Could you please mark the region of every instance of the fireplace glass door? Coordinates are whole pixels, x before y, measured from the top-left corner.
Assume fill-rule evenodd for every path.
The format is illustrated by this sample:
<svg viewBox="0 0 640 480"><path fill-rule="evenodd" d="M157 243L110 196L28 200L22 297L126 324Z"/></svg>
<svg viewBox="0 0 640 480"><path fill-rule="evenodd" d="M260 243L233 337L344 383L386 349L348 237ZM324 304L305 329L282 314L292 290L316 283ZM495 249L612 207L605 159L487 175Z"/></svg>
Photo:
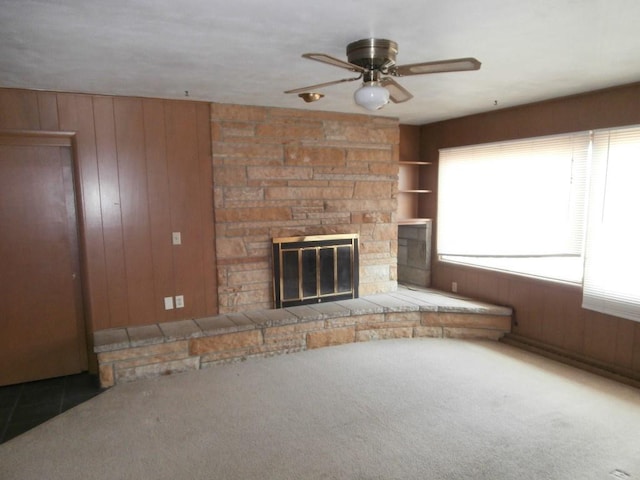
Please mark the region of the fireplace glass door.
<svg viewBox="0 0 640 480"><path fill-rule="evenodd" d="M358 236L349 234L306 237L273 238L274 280L274 296L276 308L352 298L356 298L358 294Z"/></svg>

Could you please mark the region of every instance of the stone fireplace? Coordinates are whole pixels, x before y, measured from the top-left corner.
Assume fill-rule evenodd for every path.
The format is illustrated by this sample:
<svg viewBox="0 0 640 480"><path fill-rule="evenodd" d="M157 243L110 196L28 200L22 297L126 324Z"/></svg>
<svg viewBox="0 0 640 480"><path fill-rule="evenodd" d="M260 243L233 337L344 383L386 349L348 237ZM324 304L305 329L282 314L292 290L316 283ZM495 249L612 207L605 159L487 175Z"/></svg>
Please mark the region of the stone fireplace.
<svg viewBox="0 0 640 480"><path fill-rule="evenodd" d="M396 220L398 179L399 127L397 119L366 115L222 104L211 104L211 125L218 302L219 313L227 313L274 308L273 255L273 238L356 234L358 241L358 268L354 268L353 279L358 278L357 295L362 296L395 291L397 287L397 224ZM347 293L339 283L336 294Z"/></svg>
<svg viewBox="0 0 640 480"><path fill-rule="evenodd" d="M356 298L358 294L359 264L358 259L358 234L345 234L343 235L329 235L277 238L273 238L273 266L274 303L276 308Z"/></svg>

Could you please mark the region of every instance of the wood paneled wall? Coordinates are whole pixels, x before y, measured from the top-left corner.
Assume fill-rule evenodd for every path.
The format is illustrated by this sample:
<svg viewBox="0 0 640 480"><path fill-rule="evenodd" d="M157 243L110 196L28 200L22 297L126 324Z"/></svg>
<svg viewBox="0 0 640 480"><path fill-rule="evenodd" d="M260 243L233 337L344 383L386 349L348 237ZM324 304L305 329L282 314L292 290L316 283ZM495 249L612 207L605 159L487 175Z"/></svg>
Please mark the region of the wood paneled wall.
<svg viewBox="0 0 640 480"><path fill-rule="evenodd" d="M439 262L433 258L432 282L435 288L450 291L452 281L457 282L459 293L515 307L517 325L513 329L514 333L584 356L622 368L640 372L640 323L592 312L581 308L581 287L478 269L467 268ZM426 125L421 128L421 160L434 162L428 182L428 188L437 192L437 165L439 148L602 128L635 124L640 124L640 83L610 89ZM422 216L436 219L434 226L437 230L437 193L428 197L422 206Z"/></svg>
<svg viewBox="0 0 640 480"><path fill-rule="evenodd" d="M121 326L138 325L217 314L217 294L215 264L211 150L209 107L208 103L42 92L0 88L0 129L63 131L75 132L75 164L83 270L83 284L89 331ZM184 295L185 308L164 310L164 297ZM182 232L182 245L172 245L172 232Z"/></svg>

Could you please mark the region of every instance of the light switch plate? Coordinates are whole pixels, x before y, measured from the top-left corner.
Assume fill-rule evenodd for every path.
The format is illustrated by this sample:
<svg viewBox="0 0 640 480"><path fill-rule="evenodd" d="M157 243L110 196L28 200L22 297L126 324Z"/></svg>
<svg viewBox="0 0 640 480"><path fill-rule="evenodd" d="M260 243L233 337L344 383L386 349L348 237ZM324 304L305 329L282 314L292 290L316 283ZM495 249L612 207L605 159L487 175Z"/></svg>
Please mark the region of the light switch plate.
<svg viewBox="0 0 640 480"><path fill-rule="evenodd" d="M175 245L181 245L181 232L172 232L172 244Z"/></svg>

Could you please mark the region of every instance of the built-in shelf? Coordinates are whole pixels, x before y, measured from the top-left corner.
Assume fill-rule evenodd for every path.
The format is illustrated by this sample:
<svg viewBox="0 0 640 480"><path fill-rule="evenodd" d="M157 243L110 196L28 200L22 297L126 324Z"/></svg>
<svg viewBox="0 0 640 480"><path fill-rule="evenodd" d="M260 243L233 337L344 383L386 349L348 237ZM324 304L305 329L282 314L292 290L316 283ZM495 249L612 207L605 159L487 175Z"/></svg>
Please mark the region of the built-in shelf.
<svg viewBox="0 0 640 480"><path fill-rule="evenodd" d="M425 189L425 180L426 168L433 162L421 161L420 142L420 128L413 126L400 125L399 161L398 192L397 224L402 225L417 225L429 223L430 219L420 217L425 194L431 194L431 190Z"/></svg>
<svg viewBox="0 0 640 480"><path fill-rule="evenodd" d="M413 161L401 161L399 164L399 179L398 190L399 194L398 203L398 225L424 224L430 220L423 218L419 218L418 214L421 195L433 193L431 190L420 188L422 172L422 168L431 164L431 162Z"/></svg>

